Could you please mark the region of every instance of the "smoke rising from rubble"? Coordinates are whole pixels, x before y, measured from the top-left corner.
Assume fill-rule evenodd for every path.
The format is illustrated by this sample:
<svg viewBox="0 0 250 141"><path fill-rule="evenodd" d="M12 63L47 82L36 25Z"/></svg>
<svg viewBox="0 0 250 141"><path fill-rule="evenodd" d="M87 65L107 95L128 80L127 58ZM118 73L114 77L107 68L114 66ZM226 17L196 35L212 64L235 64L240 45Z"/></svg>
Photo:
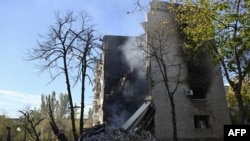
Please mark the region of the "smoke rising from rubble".
<svg viewBox="0 0 250 141"><path fill-rule="evenodd" d="M107 118L109 125L107 125L115 128L119 128L127 121L130 116L135 113L135 112L141 105L143 103L148 91L148 86L145 73L146 74L144 62L144 53L140 50L137 47L138 41L137 43L137 38L133 37L132 38L128 38L125 43L121 44L118 48L119 48L121 53L120 60L122 65L121 69L125 71L125 73L122 77L121 75L120 78L117 82L117 86L113 89L114 94L108 98L108 107L106 107L108 110L108 114Z"/></svg>

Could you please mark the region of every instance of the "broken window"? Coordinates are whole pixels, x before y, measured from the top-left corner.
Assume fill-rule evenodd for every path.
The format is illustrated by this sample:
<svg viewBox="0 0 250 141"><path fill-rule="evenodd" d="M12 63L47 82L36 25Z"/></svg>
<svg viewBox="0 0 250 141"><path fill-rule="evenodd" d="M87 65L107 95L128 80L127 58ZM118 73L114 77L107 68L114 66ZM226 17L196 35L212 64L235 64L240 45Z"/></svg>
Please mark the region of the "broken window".
<svg viewBox="0 0 250 141"><path fill-rule="evenodd" d="M207 95L210 85L211 77L210 68L212 67L210 64L208 59L209 57L206 52L205 50L200 50L196 51L188 50L187 60L188 74L188 81L190 88L193 92L192 99L205 99Z"/></svg>
<svg viewBox="0 0 250 141"><path fill-rule="evenodd" d="M206 95L207 91L205 89L197 87L191 87L191 88L193 92L192 99L206 99Z"/></svg>
<svg viewBox="0 0 250 141"><path fill-rule="evenodd" d="M195 128L210 128L209 123L209 116L207 115L194 115L194 124Z"/></svg>

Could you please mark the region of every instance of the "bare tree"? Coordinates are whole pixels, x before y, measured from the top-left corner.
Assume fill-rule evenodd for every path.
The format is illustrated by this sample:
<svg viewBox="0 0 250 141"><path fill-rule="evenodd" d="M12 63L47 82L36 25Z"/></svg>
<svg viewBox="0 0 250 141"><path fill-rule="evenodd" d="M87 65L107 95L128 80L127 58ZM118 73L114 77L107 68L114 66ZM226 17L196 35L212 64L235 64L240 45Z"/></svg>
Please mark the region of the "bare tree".
<svg viewBox="0 0 250 141"><path fill-rule="evenodd" d="M133 13L137 11L147 11L148 9L148 4L150 1L151 0L146 0L142 2L141 0L135 0L134 5L135 5L132 10L128 11L127 14ZM145 6L145 1L147 3Z"/></svg>
<svg viewBox="0 0 250 141"><path fill-rule="evenodd" d="M94 72L94 69L99 61L97 58L99 51L100 47L101 46L97 43L99 38L95 36L95 33L94 26L90 26L86 28L85 22L88 17L86 14L81 14L82 24L82 29L85 30L84 34L77 39L77 41L79 44L78 46L74 47L74 50L76 50L74 54L76 56L77 60L75 68L78 70L77 73L75 81L76 84L80 79L81 85L81 93L80 122L79 131L81 135L83 132L84 122L84 111L85 101L84 103L85 95L85 82L86 76L92 85L92 81L90 76L87 72L87 70ZM77 32L71 30L72 33L76 36L77 36Z"/></svg>
<svg viewBox="0 0 250 141"><path fill-rule="evenodd" d="M176 35L174 31L174 27L171 24L163 22L157 23L152 26L148 23L144 25L146 32L146 38L140 38L141 45L139 45L139 49L143 50L147 56L147 76L151 83L151 93L156 85L163 85L166 91L165 94L166 101L169 101L171 109L172 120L173 132L173 140L177 141L177 133L176 120L175 103L174 96L179 86L185 79L181 74L183 73L183 63L182 58L180 58L182 51L180 51L180 48L175 46L176 42Z"/></svg>
<svg viewBox="0 0 250 141"><path fill-rule="evenodd" d="M94 35L95 29L94 31L93 25L88 25L88 16L83 12L80 13L78 17L74 16L73 12L69 12L61 18L59 13L56 13L56 21L55 26L51 26L48 33L44 36L40 37L45 40L38 43L38 47L33 49L29 52L28 59L31 60L38 60L39 64L38 65L40 72L49 71L52 77L51 82L55 79L62 74L65 76L66 84L70 107L71 115L72 132L75 140L77 140L77 132L75 122L75 115L73 102L71 89L72 85L71 79L74 79L74 86L79 80L83 80L80 82L82 83L81 104L80 135L82 132L83 127L84 101L84 85L85 85L84 81L87 74L87 67L91 68L91 64L98 59L94 56L98 53L91 53L98 44L94 42L98 39Z"/></svg>
<svg viewBox="0 0 250 141"><path fill-rule="evenodd" d="M23 124L23 129L24 127L26 132L27 131L32 139L36 141L40 141L40 137L41 133L40 132L37 128L38 126L45 118L41 118L40 116L36 115L37 113L37 111L33 110L29 110L29 108L28 108L24 110L19 110L19 111L22 115L25 121L24 126Z"/></svg>

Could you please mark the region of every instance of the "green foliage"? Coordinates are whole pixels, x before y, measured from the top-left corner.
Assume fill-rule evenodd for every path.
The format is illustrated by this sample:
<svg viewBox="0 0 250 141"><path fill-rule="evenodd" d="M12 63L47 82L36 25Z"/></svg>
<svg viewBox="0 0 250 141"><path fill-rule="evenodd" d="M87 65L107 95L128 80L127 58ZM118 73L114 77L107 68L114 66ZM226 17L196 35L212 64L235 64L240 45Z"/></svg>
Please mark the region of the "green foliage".
<svg viewBox="0 0 250 141"><path fill-rule="evenodd" d="M57 97L55 92L54 91L50 94L46 95L42 94L41 99L41 109L40 109L42 116L43 114L46 118L46 120L42 123L41 128L43 129L42 132L42 139L46 140L50 140L55 138L55 136L52 131L49 122L50 122L49 111L49 107L48 105L50 104L53 114L55 121L60 129L65 132L66 136L70 138L71 136L72 138L71 132L71 128L69 110L69 104L68 95L66 94L61 93L57 99Z"/></svg>
<svg viewBox="0 0 250 141"><path fill-rule="evenodd" d="M7 137L7 128L6 127L8 126L12 128L14 127L14 122L9 118L4 115L0 115L0 141L6 141Z"/></svg>
<svg viewBox="0 0 250 141"><path fill-rule="evenodd" d="M249 2L241 2L234 0L230 1L226 1L212 2L204 0L196 3L189 3L179 6L175 8L172 7L172 11L176 13L175 19L181 26L182 31L186 39L185 42L185 46L189 49L196 50L205 46L207 51L214 54L214 61L217 62L221 61L221 59L225 61L227 70L230 72L236 72L238 63L243 71L249 71L249 57L248 57L250 49L250 22L249 18L250 6ZM240 62L236 62L237 58L239 58ZM206 46L203 45L206 44Z"/></svg>
<svg viewBox="0 0 250 141"><path fill-rule="evenodd" d="M247 119L249 119L250 121L250 81L247 79L245 79L242 84L242 88L241 93L242 98L244 107L246 110L247 116L246 114ZM233 114L232 115L233 117L232 118L234 122L235 120L239 115L238 109L237 106L238 106L237 99L236 100L234 92L232 88L233 87L229 87L229 90L226 96L228 105L228 107Z"/></svg>
<svg viewBox="0 0 250 141"><path fill-rule="evenodd" d="M62 92L59 96L59 99L57 99L56 94L55 92L52 92L52 94L46 95L43 94L41 97L41 112L45 115L47 115L49 111L49 109L48 105L50 104L52 110L55 117L56 118L60 119L65 118L67 118L69 113L69 104L68 95L66 94L62 94Z"/></svg>
<svg viewBox="0 0 250 141"><path fill-rule="evenodd" d="M202 0L200 4L188 3L184 5L178 6L170 6L171 11L172 11L176 13L175 19L180 25L181 30L185 36L186 37L185 44L186 47L195 50L199 48L207 41L213 40L215 35L215 25L213 24L214 20L217 16L217 15L216 11L212 10L212 7L210 3Z"/></svg>
<svg viewBox="0 0 250 141"><path fill-rule="evenodd" d="M213 50L215 46L214 38L216 34L216 27L214 24L214 20L219 16L212 4L207 1L200 1L200 3L193 3L188 1L183 5L170 4L167 8L174 14L175 21L178 23L181 34L184 41L184 46L185 46L188 70L188 79L190 87L194 90L201 95L207 93L210 83L211 59L210 59L213 54Z"/></svg>
<svg viewBox="0 0 250 141"><path fill-rule="evenodd" d="M197 53L196 51L201 49L206 50L208 54L212 55L213 62L217 64L220 63L223 69L223 73L228 82L232 87L234 91L240 113L240 118L239 123L243 124L245 120L246 115L246 111L242 102L241 94L242 82L246 76L250 71L250 22L249 18L250 8L250 1L229 0L231 1L218 1L214 2L209 0L202 0L197 2L189 2L182 5L174 6L169 6L171 10L175 15L175 20L179 25L184 37L185 43L186 48L192 52ZM233 81L236 77L238 81ZM190 56L193 54L187 54Z"/></svg>

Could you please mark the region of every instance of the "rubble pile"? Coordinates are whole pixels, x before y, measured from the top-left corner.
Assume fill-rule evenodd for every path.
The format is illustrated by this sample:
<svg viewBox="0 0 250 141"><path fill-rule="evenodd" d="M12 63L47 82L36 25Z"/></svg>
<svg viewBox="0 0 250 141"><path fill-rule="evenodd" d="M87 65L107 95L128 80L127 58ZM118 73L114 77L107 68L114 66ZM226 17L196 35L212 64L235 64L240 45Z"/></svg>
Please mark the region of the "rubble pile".
<svg viewBox="0 0 250 141"><path fill-rule="evenodd" d="M84 133L82 136L83 141L156 141L155 137L150 133L152 132L146 131L138 131L140 130L134 131L126 131L122 129L117 129L109 127L106 127L104 126L97 129L91 130L90 130Z"/></svg>
<svg viewBox="0 0 250 141"><path fill-rule="evenodd" d="M132 116L120 127L122 128L113 128L109 126L106 126L106 124L102 124L90 127L91 128L86 128L81 136L80 135L79 141L83 140L84 141L156 141L155 137L153 135L150 131L153 131L154 127L154 115L155 111L150 100L146 100Z"/></svg>

